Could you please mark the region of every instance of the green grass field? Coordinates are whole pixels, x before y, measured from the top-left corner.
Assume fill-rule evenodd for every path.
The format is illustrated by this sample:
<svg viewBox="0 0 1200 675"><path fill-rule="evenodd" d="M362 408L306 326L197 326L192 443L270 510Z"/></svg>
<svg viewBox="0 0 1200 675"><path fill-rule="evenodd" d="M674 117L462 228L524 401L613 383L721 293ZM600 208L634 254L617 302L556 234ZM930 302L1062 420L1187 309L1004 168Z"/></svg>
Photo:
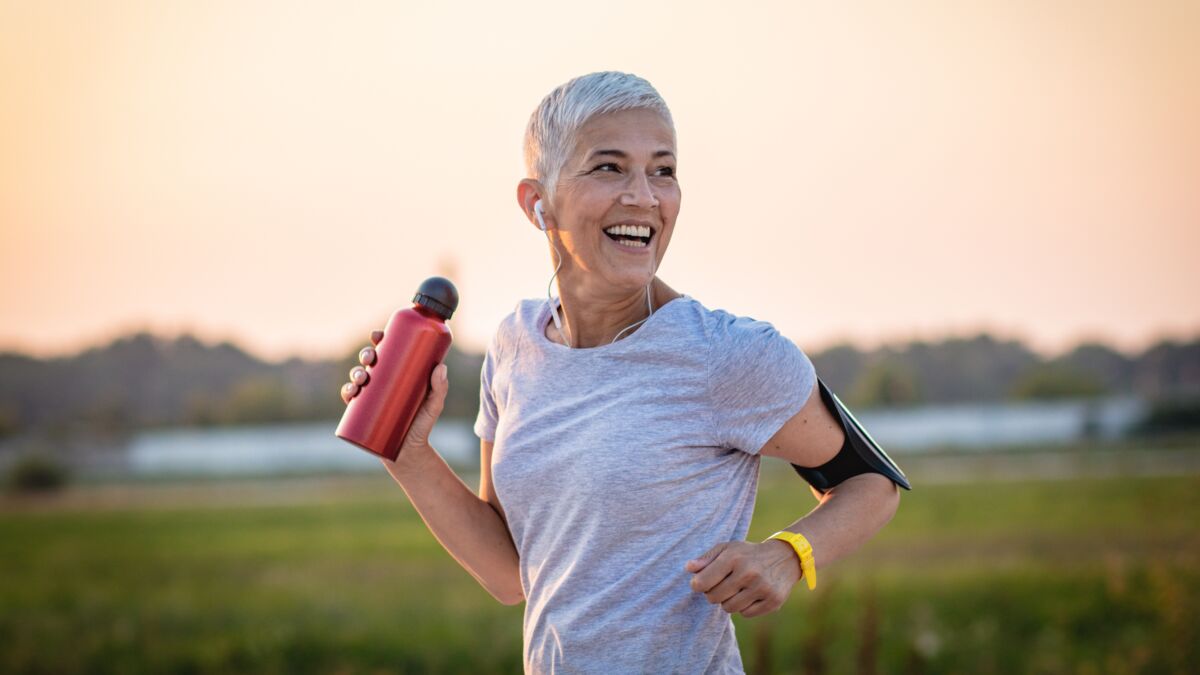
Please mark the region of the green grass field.
<svg viewBox="0 0 1200 675"><path fill-rule="evenodd" d="M520 672L522 606L499 605L439 547L395 485L386 477L359 479L361 487L318 499L254 505L227 498L142 507L5 508L0 515L0 672L11 673L264 673ZM918 490L904 495L897 518L863 550L822 572L817 593L799 587L782 611L756 619L734 618L747 672L1106 673L1139 672L1188 673L1200 668L1200 535L1200 477L921 486ZM750 540L759 540L805 513L814 503L804 484L785 466L772 460L765 464Z"/></svg>

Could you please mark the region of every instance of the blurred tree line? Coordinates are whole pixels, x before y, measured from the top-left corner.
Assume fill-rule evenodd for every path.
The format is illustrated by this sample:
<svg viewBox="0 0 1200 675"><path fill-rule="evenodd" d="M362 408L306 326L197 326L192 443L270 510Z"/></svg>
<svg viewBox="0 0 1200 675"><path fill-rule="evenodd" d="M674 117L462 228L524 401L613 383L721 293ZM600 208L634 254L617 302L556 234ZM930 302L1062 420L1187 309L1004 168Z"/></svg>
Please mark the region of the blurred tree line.
<svg viewBox="0 0 1200 675"><path fill-rule="evenodd" d="M170 340L142 331L68 357L39 359L16 353L0 353L0 437L37 429L121 432L145 427L223 425L336 419L345 407L338 394L363 345L353 345L340 360L289 359L278 364L259 360L228 341L208 346L188 334ZM1200 338L1184 343L1165 340L1132 357L1099 343L1084 343L1057 357L1047 360L1016 341L1001 341L983 333L973 337L909 343L866 351L844 344L809 355L822 378L851 407L897 406L970 401L1035 400L1133 393L1151 401L1191 400L1200 394ZM445 416L472 419L477 411L482 355L452 349L448 357L450 388Z"/></svg>

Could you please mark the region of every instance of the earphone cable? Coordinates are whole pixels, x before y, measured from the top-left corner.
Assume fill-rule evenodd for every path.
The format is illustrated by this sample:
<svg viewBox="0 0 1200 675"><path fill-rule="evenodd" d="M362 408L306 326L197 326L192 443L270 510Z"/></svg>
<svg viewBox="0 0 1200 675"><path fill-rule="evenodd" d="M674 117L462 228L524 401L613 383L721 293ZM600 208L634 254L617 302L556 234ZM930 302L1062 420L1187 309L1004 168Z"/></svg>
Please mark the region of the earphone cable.
<svg viewBox="0 0 1200 675"><path fill-rule="evenodd" d="M558 316L558 309L561 305L561 295L557 307L554 303L554 298L551 294L551 289L562 265L562 256L548 231L543 230L555 251L558 261L554 272L547 285L547 295L554 323L561 337L568 348L573 348L572 343L564 332ZM654 312L650 288L653 282L655 272L651 273L651 280L646 287L646 295L648 316L626 327L617 333L609 344L613 344L627 331L640 325L648 320ZM657 260L654 260L654 271L657 269ZM568 324L566 333L570 332ZM564 321L566 316L564 311Z"/></svg>
<svg viewBox="0 0 1200 675"><path fill-rule="evenodd" d="M554 304L551 294L551 289L557 276L562 264L562 256L556 245L550 237L549 232L546 232L547 237L551 244L556 254L558 261L555 271L548 283L547 290L548 301L550 301L552 316L556 328L567 347L571 348L571 342L564 333L558 317L558 309ZM562 305L560 299L559 305Z"/></svg>

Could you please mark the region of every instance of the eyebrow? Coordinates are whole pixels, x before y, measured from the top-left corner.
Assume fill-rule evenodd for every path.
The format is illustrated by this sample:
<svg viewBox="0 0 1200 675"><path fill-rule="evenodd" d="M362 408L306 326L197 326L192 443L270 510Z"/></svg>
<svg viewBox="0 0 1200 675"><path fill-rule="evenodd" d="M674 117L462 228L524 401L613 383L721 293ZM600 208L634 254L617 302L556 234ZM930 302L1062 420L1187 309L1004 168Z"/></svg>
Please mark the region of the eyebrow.
<svg viewBox="0 0 1200 675"><path fill-rule="evenodd" d="M609 155L624 159L628 158L628 154L618 149L600 149L592 152L588 157L589 161L600 155ZM653 155L654 158L665 157L674 157L674 153L669 150L658 150Z"/></svg>

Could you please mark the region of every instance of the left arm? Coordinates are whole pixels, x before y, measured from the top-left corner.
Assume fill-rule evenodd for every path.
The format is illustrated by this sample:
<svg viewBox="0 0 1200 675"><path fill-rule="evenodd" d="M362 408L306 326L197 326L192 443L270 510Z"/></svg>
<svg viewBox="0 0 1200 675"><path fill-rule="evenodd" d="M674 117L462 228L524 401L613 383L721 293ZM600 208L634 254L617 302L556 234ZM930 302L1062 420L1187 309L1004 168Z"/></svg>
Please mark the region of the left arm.
<svg viewBox="0 0 1200 675"><path fill-rule="evenodd" d="M799 561L791 545L779 540L769 540L761 543L723 542L685 565L685 569L694 574L691 583L693 590L704 593L710 602L721 605L729 613L740 612L748 618L778 610L802 575ZM819 503L812 511L783 529L803 535L812 545L817 570L860 547L890 520L898 507L899 491L893 482L881 474L868 473L853 476L822 495L818 493ZM776 457L803 467L817 467L832 459L845 443L845 432L825 406L815 383L807 403L760 449L760 454Z"/></svg>

